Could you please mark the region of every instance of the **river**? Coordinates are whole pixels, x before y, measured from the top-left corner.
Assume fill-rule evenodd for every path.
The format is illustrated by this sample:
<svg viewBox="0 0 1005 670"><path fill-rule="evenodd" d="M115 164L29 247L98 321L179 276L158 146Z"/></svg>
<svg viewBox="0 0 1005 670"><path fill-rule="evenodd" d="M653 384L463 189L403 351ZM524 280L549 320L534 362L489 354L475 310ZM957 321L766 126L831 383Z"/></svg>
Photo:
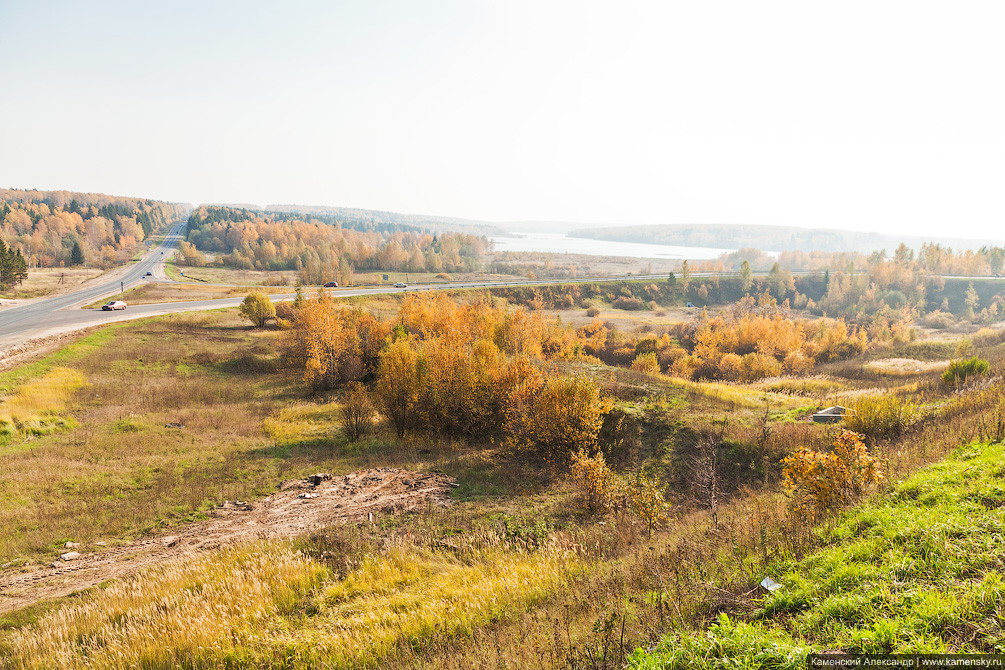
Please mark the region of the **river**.
<svg viewBox="0 0 1005 670"><path fill-rule="evenodd" d="M598 256L609 256L660 259L702 260L715 259L722 254L734 250L622 242L570 237L562 233L513 233L511 237L490 237L497 251L564 253Z"/></svg>

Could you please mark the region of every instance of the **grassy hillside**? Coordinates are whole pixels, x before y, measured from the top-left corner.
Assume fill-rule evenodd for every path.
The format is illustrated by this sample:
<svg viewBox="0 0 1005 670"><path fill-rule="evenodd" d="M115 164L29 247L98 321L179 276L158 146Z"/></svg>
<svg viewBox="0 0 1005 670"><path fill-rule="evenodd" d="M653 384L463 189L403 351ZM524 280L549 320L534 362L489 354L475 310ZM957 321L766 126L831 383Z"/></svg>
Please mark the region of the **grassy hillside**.
<svg viewBox="0 0 1005 670"><path fill-rule="evenodd" d="M824 547L799 561L777 563L770 572L784 587L763 599L749 616L723 614L709 630L670 635L652 652L637 652L630 667L639 669L719 667L724 657L741 667L804 668L807 653L829 650L868 653L1005 653L1005 579L1005 542L1005 444L976 444L959 448L944 461L928 467L902 482L887 494L842 516L838 523L820 534Z"/></svg>

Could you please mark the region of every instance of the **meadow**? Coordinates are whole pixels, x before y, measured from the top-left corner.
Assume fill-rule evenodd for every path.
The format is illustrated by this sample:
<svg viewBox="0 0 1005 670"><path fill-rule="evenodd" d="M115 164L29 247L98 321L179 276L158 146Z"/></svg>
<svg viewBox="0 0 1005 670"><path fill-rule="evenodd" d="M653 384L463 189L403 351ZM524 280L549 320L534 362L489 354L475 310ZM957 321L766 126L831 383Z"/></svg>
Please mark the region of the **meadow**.
<svg viewBox="0 0 1005 670"><path fill-rule="evenodd" d="M829 614L810 614L803 604L838 596L793 576L814 568L824 575L857 522L828 512L811 517L793 511L781 460L802 448L828 453L836 428L808 421L814 410L835 402L863 409L859 429L887 475L858 513L878 519L884 505L914 506L968 453L973 465L1001 456L995 447L971 448L913 483L900 481L964 444L1005 438L1005 417L997 381L1005 349L994 332L960 341L879 340L844 359L820 362L800 373L748 381L681 378L659 360L659 343L680 336L682 313L619 311L594 298L621 319L605 319L609 346L575 344L586 318L560 331L550 320L569 308L532 310L543 318L541 373L595 384L608 406L594 440L614 476L629 482L641 472L664 485L669 511L650 535L645 520L623 504L590 512L566 459L507 439L503 423L482 435L445 432L434 422L409 428L402 437L378 414L361 440L350 441L340 418L347 401L340 386L313 389L287 355L291 330L252 327L233 310L161 317L100 329L55 354L0 375L0 449L5 465L0 484L0 571L44 570L70 540L93 552L138 538L161 537L226 500L256 500L287 479L389 466L456 477L451 506L326 527L302 537L213 549L90 589L82 594L0 614L0 667L570 667L671 666L710 624L726 644L759 636L793 645L793 659L811 644L859 644L866 632L842 634ZM437 339L450 310L401 310L400 297L351 302L388 324L390 339L412 328L409 344L419 356L446 356ZM942 383L942 370L960 351L990 360L991 373L958 389ZM782 575L801 600L771 609L757 593L764 574ZM456 323L499 323L513 343L515 305L495 299L493 317L470 308ZM442 394L421 401L433 417L460 382L431 379ZM368 372L352 364L338 369L377 389L385 367ZM962 483L947 514L963 514L976 489ZM794 635L771 622L798 615L809 622ZM715 463L714 502L698 474ZM825 612L847 611L864 596L857 591ZM894 525L895 510L872 525L878 537ZM476 306L482 293L458 293L450 300ZM887 362L896 358L940 363L911 367ZM989 479L979 484L992 495L1000 483ZM894 625L877 615L872 632ZM650 656L634 651L660 644ZM973 619L961 605L959 621Z"/></svg>

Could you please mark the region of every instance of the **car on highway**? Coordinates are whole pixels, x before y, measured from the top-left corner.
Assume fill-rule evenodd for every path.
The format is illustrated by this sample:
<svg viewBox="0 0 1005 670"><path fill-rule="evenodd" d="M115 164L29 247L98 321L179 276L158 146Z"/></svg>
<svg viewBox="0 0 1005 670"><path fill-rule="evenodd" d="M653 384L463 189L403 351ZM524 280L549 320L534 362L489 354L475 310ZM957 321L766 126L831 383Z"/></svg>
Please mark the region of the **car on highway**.
<svg viewBox="0 0 1005 670"><path fill-rule="evenodd" d="M152 272L148 271L146 272L145 272L144 276L152 276Z"/></svg>
<svg viewBox="0 0 1005 670"><path fill-rule="evenodd" d="M407 284L402 282L398 282L394 284L395 289L396 288L407 288Z"/></svg>
<svg viewBox="0 0 1005 670"><path fill-rule="evenodd" d="M331 281L326 283L322 286L325 288L335 288L339 286L337 282L333 281Z"/></svg>
<svg viewBox="0 0 1005 670"><path fill-rule="evenodd" d="M101 306L103 311L125 310L127 306L125 302L120 300L112 300Z"/></svg>

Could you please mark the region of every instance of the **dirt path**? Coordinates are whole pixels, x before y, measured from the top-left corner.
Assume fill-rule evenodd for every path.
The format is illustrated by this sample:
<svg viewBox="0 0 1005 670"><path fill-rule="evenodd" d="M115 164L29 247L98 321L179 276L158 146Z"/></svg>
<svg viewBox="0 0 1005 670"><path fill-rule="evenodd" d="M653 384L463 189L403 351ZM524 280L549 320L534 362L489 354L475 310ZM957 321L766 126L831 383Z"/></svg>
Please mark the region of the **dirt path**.
<svg viewBox="0 0 1005 670"><path fill-rule="evenodd" d="M46 567L34 567L28 571L0 573L0 613L23 608L44 599L65 596L113 578L119 578L166 561L229 544L258 539L294 537L334 523L367 519L370 514L394 514L423 507L428 503L447 506L454 479L445 475L418 473L390 468L377 468L324 479L327 475L283 482L279 492L251 503L229 501L210 512L212 518L191 524L163 535L112 547L84 546L64 549L80 554L70 560L60 559Z"/></svg>

